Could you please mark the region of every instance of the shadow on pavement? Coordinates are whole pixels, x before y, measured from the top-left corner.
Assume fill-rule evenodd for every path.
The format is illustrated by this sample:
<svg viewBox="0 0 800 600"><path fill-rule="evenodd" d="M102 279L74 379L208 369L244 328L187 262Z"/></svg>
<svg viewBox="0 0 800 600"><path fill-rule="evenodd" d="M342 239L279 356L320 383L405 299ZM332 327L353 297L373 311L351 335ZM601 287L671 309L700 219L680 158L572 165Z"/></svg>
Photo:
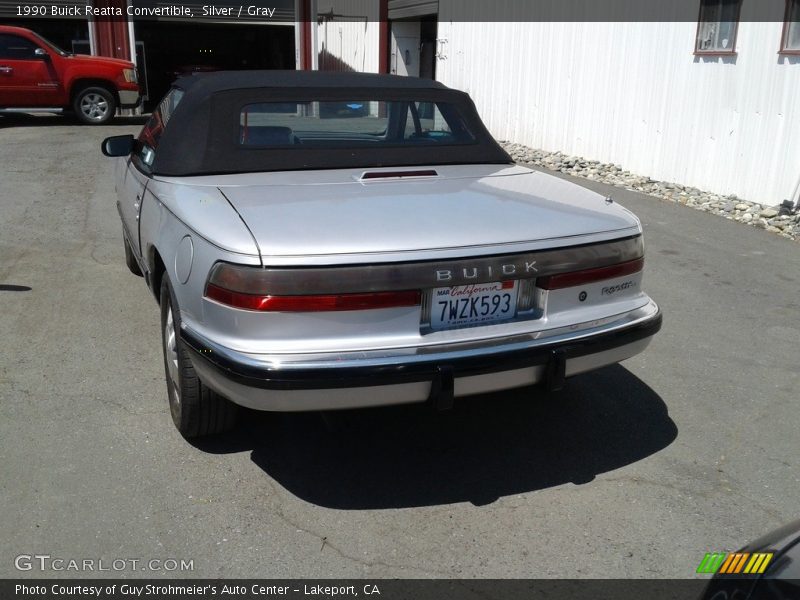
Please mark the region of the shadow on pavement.
<svg viewBox="0 0 800 600"><path fill-rule="evenodd" d="M436 505L467 501L479 506L490 503L501 497L569 483L589 483L596 475L636 462L665 448L677 437L677 429L659 395L628 371L619 365L568 380L567 387L557 395L530 389L460 399L453 411L438 414L420 405L330 413L324 419L313 413L276 414L245 412L239 429L227 436L197 444L200 449L214 454L252 450L252 460L258 467L299 498L318 505L338 509L378 509Z"/></svg>
<svg viewBox="0 0 800 600"><path fill-rule="evenodd" d="M60 114L36 114L14 113L0 115L0 129L15 127L84 126L76 118L68 114L64 115ZM86 125L86 127L102 127L136 125L144 125L150 115L141 115L143 116L116 117L108 123L99 126L91 125Z"/></svg>

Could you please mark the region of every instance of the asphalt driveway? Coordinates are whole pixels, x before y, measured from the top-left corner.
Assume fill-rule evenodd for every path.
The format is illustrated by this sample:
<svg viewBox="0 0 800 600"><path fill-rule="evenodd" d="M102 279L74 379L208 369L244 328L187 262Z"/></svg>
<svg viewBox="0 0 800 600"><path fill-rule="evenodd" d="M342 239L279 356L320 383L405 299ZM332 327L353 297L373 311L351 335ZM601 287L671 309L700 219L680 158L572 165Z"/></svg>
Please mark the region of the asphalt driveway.
<svg viewBox="0 0 800 600"><path fill-rule="evenodd" d="M107 135L139 131L142 121L130 120L102 128L81 127L59 117L0 119L0 457L4 470L0 483L0 577L98 575L93 573L16 570L15 556L37 553L70 559L182 559L194 561L192 572L123 570L110 575L225 577L691 577L706 551L730 550L798 516L800 436L800 244L681 206L584 180L575 182L610 194L644 222L647 250L645 288L664 310L665 326L646 353L617 366L574 379L558 395L526 390L462 400L451 413L435 414L417 406L337 414L326 420L315 414L269 415L249 413L236 434L194 445L182 440L169 419L161 358L158 310L143 281L126 270L110 160L100 156L99 141Z"/></svg>

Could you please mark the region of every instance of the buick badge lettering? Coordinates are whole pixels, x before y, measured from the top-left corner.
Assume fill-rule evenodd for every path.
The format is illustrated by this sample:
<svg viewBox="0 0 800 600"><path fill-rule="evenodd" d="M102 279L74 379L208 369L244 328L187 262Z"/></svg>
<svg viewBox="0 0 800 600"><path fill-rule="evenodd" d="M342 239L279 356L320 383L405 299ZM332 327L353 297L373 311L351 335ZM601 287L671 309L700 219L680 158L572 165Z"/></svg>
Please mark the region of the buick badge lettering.
<svg viewBox="0 0 800 600"><path fill-rule="evenodd" d="M452 278L452 272L449 270L438 270L436 273L437 281L450 281Z"/></svg>
<svg viewBox="0 0 800 600"><path fill-rule="evenodd" d="M524 268L520 265L514 263L497 266L490 265L483 268L477 267L466 267L454 270L450 269L435 270L436 282L451 282L455 279L469 281L473 281L478 279L482 276L489 279L495 276L503 276L507 277L517 275L521 275L538 272L535 261L524 261Z"/></svg>

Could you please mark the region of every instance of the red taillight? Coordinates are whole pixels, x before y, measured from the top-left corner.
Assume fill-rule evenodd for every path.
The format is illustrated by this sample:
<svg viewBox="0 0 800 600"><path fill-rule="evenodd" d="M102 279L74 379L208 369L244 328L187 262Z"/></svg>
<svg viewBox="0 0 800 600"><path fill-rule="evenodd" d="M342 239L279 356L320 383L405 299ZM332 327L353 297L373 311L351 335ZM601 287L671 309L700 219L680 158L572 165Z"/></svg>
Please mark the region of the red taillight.
<svg viewBox="0 0 800 600"><path fill-rule="evenodd" d="M643 269L644 257L634 260L609 266L557 274L537 278L536 283L537 287L548 290L553 290L577 286L620 277L638 272Z"/></svg>
<svg viewBox="0 0 800 600"><path fill-rule="evenodd" d="M213 284L209 283L206 290L206 297L227 305L248 310L278 312L343 311L415 306L420 304L421 296L420 291L399 291L329 295L293 295L281 296L249 294L228 290Z"/></svg>

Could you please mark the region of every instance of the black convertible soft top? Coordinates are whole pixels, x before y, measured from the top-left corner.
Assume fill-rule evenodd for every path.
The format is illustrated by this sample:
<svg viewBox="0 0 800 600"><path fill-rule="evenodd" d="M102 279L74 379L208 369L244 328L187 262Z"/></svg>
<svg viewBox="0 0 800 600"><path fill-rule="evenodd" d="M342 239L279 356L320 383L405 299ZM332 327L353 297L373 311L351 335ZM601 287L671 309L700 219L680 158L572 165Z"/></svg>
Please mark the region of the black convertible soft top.
<svg viewBox="0 0 800 600"><path fill-rule="evenodd" d="M183 96L171 115L159 141L152 167L153 174L168 176L184 176L248 172L425 165L514 163L510 157L491 136L481 121L472 101L466 93L448 88L439 82L417 78L375 74L306 71L231 71L195 75L177 80L173 87L183 90ZM287 147L254 147L241 144L240 121L243 107L261 103L300 102L348 102L354 100L435 102L453 106L473 137L470 143L451 144L354 146L331 149L298 145Z"/></svg>

